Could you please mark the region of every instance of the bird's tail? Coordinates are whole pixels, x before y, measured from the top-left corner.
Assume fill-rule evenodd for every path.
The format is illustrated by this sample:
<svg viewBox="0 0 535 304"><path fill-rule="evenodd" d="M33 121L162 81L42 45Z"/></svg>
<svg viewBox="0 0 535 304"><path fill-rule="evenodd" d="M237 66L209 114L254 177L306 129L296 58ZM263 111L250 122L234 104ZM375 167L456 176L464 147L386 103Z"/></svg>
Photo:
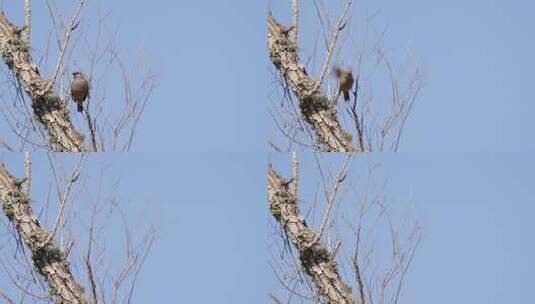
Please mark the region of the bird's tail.
<svg viewBox="0 0 535 304"><path fill-rule="evenodd" d="M77 104L77 108L78 112L83 112L83 102L78 102Z"/></svg>
<svg viewBox="0 0 535 304"><path fill-rule="evenodd" d="M344 91L343 94L344 95L344 99L345 101L349 101L350 100L350 96L349 91Z"/></svg>

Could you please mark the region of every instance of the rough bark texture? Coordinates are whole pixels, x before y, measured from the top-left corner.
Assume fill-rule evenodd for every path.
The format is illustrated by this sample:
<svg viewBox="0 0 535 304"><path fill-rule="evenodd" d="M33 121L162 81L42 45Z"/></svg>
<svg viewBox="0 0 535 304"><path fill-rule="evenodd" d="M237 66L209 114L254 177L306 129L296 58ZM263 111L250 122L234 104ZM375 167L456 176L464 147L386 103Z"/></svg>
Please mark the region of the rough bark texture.
<svg viewBox="0 0 535 304"><path fill-rule="evenodd" d="M41 228L38 220L33 214L28 198L21 188L21 182L11 175L6 169L4 165L0 162L0 200L5 214L31 252L34 268L47 280L50 290L50 294L55 303L67 304L68 303L82 304L91 303L84 296L84 290L82 286L76 282L70 270L69 263L65 258L64 254L56 245L51 242L45 243L49 238L50 232L45 229Z"/></svg>
<svg viewBox="0 0 535 304"><path fill-rule="evenodd" d="M69 112L62 104L59 97L52 90L48 89L50 81L40 74L36 65L33 61L29 53L29 46L25 43L21 37L21 29L9 22L5 17L4 12L0 11L0 47L3 59L6 64L16 77L20 85L32 100L32 106L34 114L39 122L44 126L48 133L49 137L49 142L51 149L55 151L80 152L87 150L83 143L84 139L82 134L76 131L69 118Z"/></svg>
<svg viewBox="0 0 535 304"><path fill-rule="evenodd" d="M272 62L287 82L295 96L299 99L299 105L303 116L315 132L317 136L317 142L321 149L330 152L352 152L357 149L351 144L352 138L350 134L343 129L338 120L336 111L328 97L319 88L318 81L312 77L308 75L297 53L297 46L289 39L288 34L291 29L275 21L269 12L267 21L268 29L268 51Z"/></svg>
<svg viewBox="0 0 535 304"><path fill-rule="evenodd" d="M309 275L318 288L318 295L323 303L332 304L354 304L359 303L351 298L351 289L342 279L338 272L336 262L327 247L312 243L318 233L307 227L306 223L301 216L297 204L297 198L289 192L288 186L290 182L276 173L270 164L268 170L268 201L270 210L275 219L277 220L299 253L301 264L305 273Z"/></svg>

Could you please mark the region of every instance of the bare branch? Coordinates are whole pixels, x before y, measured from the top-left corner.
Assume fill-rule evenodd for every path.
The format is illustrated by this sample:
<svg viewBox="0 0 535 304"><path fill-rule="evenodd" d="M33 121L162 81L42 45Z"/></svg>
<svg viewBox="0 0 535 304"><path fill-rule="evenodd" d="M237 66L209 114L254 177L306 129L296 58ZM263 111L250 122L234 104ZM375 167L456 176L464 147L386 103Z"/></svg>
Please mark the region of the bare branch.
<svg viewBox="0 0 535 304"><path fill-rule="evenodd" d="M49 89L50 81L43 77L39 72L37 66L33 61L29 53L29 46L22 41L20 37L20 29L8 21L3 12L0 12L0 47L3 51L3 58L6 64L13 72L17 78L19 84L30 97L32 101L32 106L34 114L47 131L49 136L49 143L52 150L57 151L81 152L86 150L83 141L83 135L76 130L72 124L68 115L68 111L64 106L59 96Z"/></svg>
<svg viewBox="0 0 535 304"><path fill-rule="evenodd" d="M327 53L322 69L319 79L314 90L315 91L319 89L327 72L330 60L337 43L339 35L345 27L347 23L347 17L351 7L353 1L348 0L346 6L345 10L343 14L339 20L332 39L331 43L327 51Z"/></svg>
<svg viewBox="0 0 535 304"><path fill-rule="evenodd" d="M27 197L31 197L31 161L29 152L25 152L24 155L24 169L25 181L23 185L24 186L23 191L26 195Z"/></svg>
<svg viewBox="0 0 535 304"><path fill-rule="evenodd" d="M56 218L55 223L51 232L47 239L44 241L43 246L48 243L52 241L62 220L65 205L71 192L72 187L74 183L77 179L79 175L79 172L82 160L83 160L85 155L83 153L78 159L72 170L67 182L66 188L62 194L60 198L58 210Z"/></svg>
<svg viewBox="0 0 535 304"><path fill-rule="evenodd" d="M299 107L304 118L311 126L317 136L317 143L322 150L336 152L352 152L357 149L351 143L351 135L343 129L338 120L336 111L326 94L319 90L318 81L309 76L299 58L297 51L297 45L293 44L288 37L288 33L291 29L275 21L269 11L267 24L268 28L268 49L271 60L279 72L288 83L292 91L299 100Z"/></svg>
<svg viewBox="0 0 535 304"><path fill-rule="evenodd" d="M85 304L90 302L84 297L84 292L82 286L74 279L69 266L62 251L52 242L43 245L44 241L49 238L50 232L42 228L39 222L33 213L29 199L24 193L21 188L20 182L8 172L3 163L0 162L0 200L2 204L3 210L6 216L15 228L18 234L31 252L34 267L46 280L50 288L50 292L52 297L56 303L66 303Z"/></svg>
<svg viewBox="0 0 535 304"><path fill-rule="evenodd" d="M290 31L291 36L290 38L294 45L298 45L298 38L299 8L299 1L297 0L292 0L292 18L291 33Z"/></svg>
<svg viewBox="0 0 535 304"><path fill-rule="evenodd" d="M278 84L275 92L279 94L280 108L270 109L275 126L286 139L289 152L295 144L309 148L308 137L312 134L313 149L325 152L345 152L398 151L404 127L421 88L421 80L417 69L411 79L407 79L407 75L397 75L395 66L389 62L384 49L384 41L385 31L378 33L378 41L370 41L370 31L369 22L376 14L365 17L362 33L356 35L350 31L349 41L363 41L357 52L356 65L347 70L349 77L343 77L348 81L342 82L340 76L338 85L334 87L327 77L330 65L336 68L336 59L342 52L340 46L343 32L350 24L353 0L345 0L340 17L333 21L324 1L314 0L314 4L321 32L317 34L308 59L305 63L298 58L302 49L294 40L297 1L292 1L291 27L276 22L270 11L268 17L268 49L270 58L278 73L273 74ZM325 44L325 57L318 63L317 54L318 44ZM342 92L347 103L338 106L336 101ZM386 94L378 93L374 86L376 82L383 86ZM307 70L316 70L316 64L320 65L317 77L310 75ZM350 102L351 83L355 84L353 95L354 99ZM297 97L297 103L291 96ZM294 113L295 107L299 113ZM389 79L388 83L383 76Z"/></svg>
<svg viewBox="0 0 535 304"><path fill-rule="evenodd" d="M91 223L89 228L88 245L87 254L85 260L86 271L87 271L89 281L91 288L92 295L94 304L98 304L97 287L95 282L95 278L93 269L91 261L91 255L93 240L93 232L94 230L96 210L94 209L92 213L91 219Z"/></svg>
<svg viewBox="0 0 535 304"><path fill-rule="evenodd" d="M312 231L301 216L300 211L297 205L297 198L290 193L288 187L288 181L274 171L270 163L268 170L268 202L270 210L273 216L279 223L286 234L299 253L299 258L305 273L309 275L317 287L319 296L324 303L335 304L333 303L351 304L358 303L352 299L350 287L344 282L338 271L338 268L333 256L327 247L312 242L316 236L317 232Z"/></svg>
<svg viewBox="0 0 535 304"><path fill-rule="evenodd" d="M53 75L48 85L45 90L46 93L51 89L56 79L60 69L62 61L68 45L72 32L78 27L79 23L80 14L85 0L80 0L80 2L77 11L73 16L70 21L66 29L65 36L63 43L59 50L59 53Z"/></svg>
<svg viewBox="0 0 535 304"><path fill-rule="evenodd" d="M3 137L3 136L0 135L0 145L1 145L5 148L10 152L14 152L16 150L10 146L10 145L6 143Z"/></svg>
<svg viewBox="0 0 535 304"><path fill-rule="evenodd" d="M89 110L89 106L84 108L84 112L86 117L86 121L90 132L90 136L93 150L93 152L97 152L99 150L96 138L95 127Z"/></svg>
<svg viewBox="0 0 535 304"><path fill-rule="evenodd" d="M31 1L29 0L24 0L24 27L22 33L22 40L27 44L25 45L30 45L31 27Z"/></svg>
<svg viewBox="0 0 535 304"><path fill-rule="evenodd" d="M291 165L292 171L292 179L290 184L289 185L289 192L295 197L299 196L298 195L298 174L299 170L298 165L299 165L297 152L293 151L295 152L292 152L292 167Z"/></svg>
<svg viewBox="0 0 535 304"><path fill-rule="evenodd" d="M311 246L317 243L321 238L325 228L327 225L338 191L339 187L345 179L348 173L347 170L351 156L348 156L345 161L342 167L339 171L334 179L332 191L328 195L327 204L327 208L318 233L309 245Z"/></svg>

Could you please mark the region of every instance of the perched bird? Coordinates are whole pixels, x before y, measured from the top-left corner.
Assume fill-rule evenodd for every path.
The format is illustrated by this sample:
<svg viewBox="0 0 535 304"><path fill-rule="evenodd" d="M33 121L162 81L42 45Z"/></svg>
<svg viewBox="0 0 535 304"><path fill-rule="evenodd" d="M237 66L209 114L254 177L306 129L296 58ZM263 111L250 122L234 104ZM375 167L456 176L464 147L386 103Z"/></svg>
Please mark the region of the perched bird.
<svg viewBox="0 0 535 304"><path fill-rule="evenodd" d="M349 93L353 85L354 81L354 79L351 70L345 70L338 67L334 67L334 72L336 76L339 80L339 93L343 93L344 98L345 102L350 100L350 95Z"/></svg>
<svg viewBox="0 0 535 304"><path fill-rule="evenodd" d="M71 94L72 98L77 104L77 108L78 112L83 112L83 103L88 96L89 92L89 84L81 72L74 72L73 75L74 79L71 84Z"/></svg>

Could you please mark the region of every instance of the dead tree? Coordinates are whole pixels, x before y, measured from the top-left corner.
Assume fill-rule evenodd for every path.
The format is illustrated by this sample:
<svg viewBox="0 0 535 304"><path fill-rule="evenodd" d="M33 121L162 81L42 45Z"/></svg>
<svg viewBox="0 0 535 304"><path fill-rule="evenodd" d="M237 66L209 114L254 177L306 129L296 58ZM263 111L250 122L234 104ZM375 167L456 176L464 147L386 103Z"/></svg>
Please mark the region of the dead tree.
<svg viewBox="0 0 535 304"><path fill-rule="evenodd" d="M278 150L291 150L294 145L326 152L347 152L396 151L399 147L405 123L421 88L421 76L417 67L405 79L396 73L395 67L389 59L383 44L384 33L380 33L376 41L370 41L369 28L372 17L366 16L361 37L355 37L351 30L352 0L345 0L345 5L341 15L337 21L333 23L323 2L313 1L323 36L316 41L314 46L307 48L313 50L312 54L304 53L298 30L303 30L299 23L299 0L291 0L291 23L285 25L276 20L271 11L267 12L267 39L268 53L275 70L275 97L271 101L270 113L275 125L287 144L285 149L279 147L280 143L270 139L270 146ZM362 40L361 45L351 60L351 68L339 69L337 61L343 47L342 39L345 35L352 38ZM385 73L390 83L382 83L381 89L390 93L390 102L377 99L371 91L373 79L381 72ZM343 83L329 76L330 71L347 71L351 81ZM312 72L310 66L316 66L317 53L325 53L325 58L319 62L317 76ZM344 96L347 102L339 102L341 92ZM323 38L323 47L316 45ZM309 58L304 62L301 57Z"/></svg>
<svg viewBox="0 0 535 304"><path fill-rule="evenodd" d="M275 241L275 247L270 264L275 275L281 286L280 292L270 292L270 298L276 303L302 303L350 303L354 304L381 303L399 303L404 280L418 247L421 235L420 226L416 223L412 226L404 227L406 231L396 228L388 207L379 197L361 199L353 198L355 209L341 211L336 209L341 200L341 192L347 194L349 187L342 190L351 172L351 155L345 158L336 174L327 173L319 156L316 158L324 190L325 202L320 203L318 197L322 197L321 190L308 208L304 204L299 196L298 185L297 154L292 157L292 175L289 179L282 176L269 164L267 174L268 186L268 205L272 216L280 230L280 235ZM372 234L378 230L388 235L384 246L380 247L381 252L367 244L385 236ZM343 219L333 217L335 210L346 215ZM324 212L316 217L316 210L324 206ZM347 229L349 219L357 218L350 224L351 229ZM381 222L386 224L381 230L376 226ZM386 260L376 256L387 255ZM344 232L351 237L342 236ZM306 213L300 210L307 208Z"/></svg>
<svg viewBox="0 0 535 304"><path fill-rule="evenodd" d="M84 295L84 290L74 277L62 251L52 242L52 233L42 227L34 214L30 204L30 200L22 190L21 184L25 181L17 179L9 173L3 164L0 164L0 198L4 213L15 228L30 251L34 267L39 274L43 276L50 286L50 293L53 300L57 303L90 303Z"/></svg>
<svg viewBox="0 0 535 304"><path fill-rule="evenodd" d="M10 73L5 73L9 88L4 94L0 109L7 127L12 131L9 142L4 134L4 130L0 130L0 143L4 148L14 151L24 151L30 148L56 152L129 151L133 144L137 127L155 86L155 75L151 68L136 61L126 66L114 43L117 33L105 34L107 27L107 14L95 13L96 17L89 20L83 19L85 0L78 1L70 18L64 21L60 16L65 15L54 1L47 1L52 26L47 44L43 46L33 45L30 39L31 17L32 12L29 0L24 0L24 25L18 26L8 19L4 12L0 12L0 45L3 60ZM72 113L69 109L70 92L69 85L72 79L72 72L83 70L88 79L90 90L88 102L82 114ZM121 80L115 88L117 92L122 92L122 104L120 98L113 97L114 108L107 104L104 83L108 81L106 77L117 77ZM88 28L96 29L96 33L89 33ZM55 51L56 60L49 58ZM50 71L48 76L42 71Z"/></svg>
<svg viewBox="0 0 535 304"><path fill-rule="evenodd" d="M88 212L80 224L75 225L75 214L81 214L84 204L79 200L74 199L76 184L80 179L82 164L86 155L82 154L74 163L68 173L62 174L62 163L56 159L54 155L49 155L50 169L50 185L56 185L57 202L55 206L50 196L43 200L38 212L34 211L33 202L38 200L31 199L31 165L29 155L25 157L25 177L18 178L8 171L4 163L0 161L0 200L3 212L8 221L6 228L13 227L3 235L8 235L10 240L3 248L0 263L3 274L12 284L11 288L0 287L0 296L9 303L26 303L46 300L56 303L99 303L124 301L131 302L140 270L154 241L154 229L150 229L142 236L133 234L127 223L123 222L125 245L124 261L115 261L115 265L122 265L116 272L110 264L103 269L106 249L104 243L110 229L104 231L97 218L102 217L109 218L117 203L109 201L96 189L90 192L96 195L95 202L91 204ZM84 270L85 275L75 274L71 265ZM72 207L71 200L76 200L76 204ZM103 216L103 209L108 209ZM76 257L82 257L78 262Z"/></svg>
<svg viewBox="0 0 535 304"><path fill-rule="evenodd" d="M304 118L312 127L317 135L318 143L324 150L332 152L351 152L356 149L351 143L351 135L343 129L338 120L337 115L332 103L329 99L320 89L321 82L308 75L298 56L298 48L294 41L290 40L289 33L293 29L276 22L270 12L268 15L268 51L272 62L287 82L293 93L299 100L299 107Z"/></svg>
<svg viewBox="0 0 535 304"><path fill-rule="evenodd" d="M53 81L42 76L29 53L30 47L27 41L23 40L21 35L22 29L16 26L7 20L4 12L0 12L0 47L2 50L3 60L8 67L15 75L19 84L30 98L33 112L38 122L42 124L48 133L50 148L55 151L61 151L82 152L88 150L83 143L83 137L81 133L75 129L71 122L67 111L61 103L61 98L52 89Z"/></svg>

